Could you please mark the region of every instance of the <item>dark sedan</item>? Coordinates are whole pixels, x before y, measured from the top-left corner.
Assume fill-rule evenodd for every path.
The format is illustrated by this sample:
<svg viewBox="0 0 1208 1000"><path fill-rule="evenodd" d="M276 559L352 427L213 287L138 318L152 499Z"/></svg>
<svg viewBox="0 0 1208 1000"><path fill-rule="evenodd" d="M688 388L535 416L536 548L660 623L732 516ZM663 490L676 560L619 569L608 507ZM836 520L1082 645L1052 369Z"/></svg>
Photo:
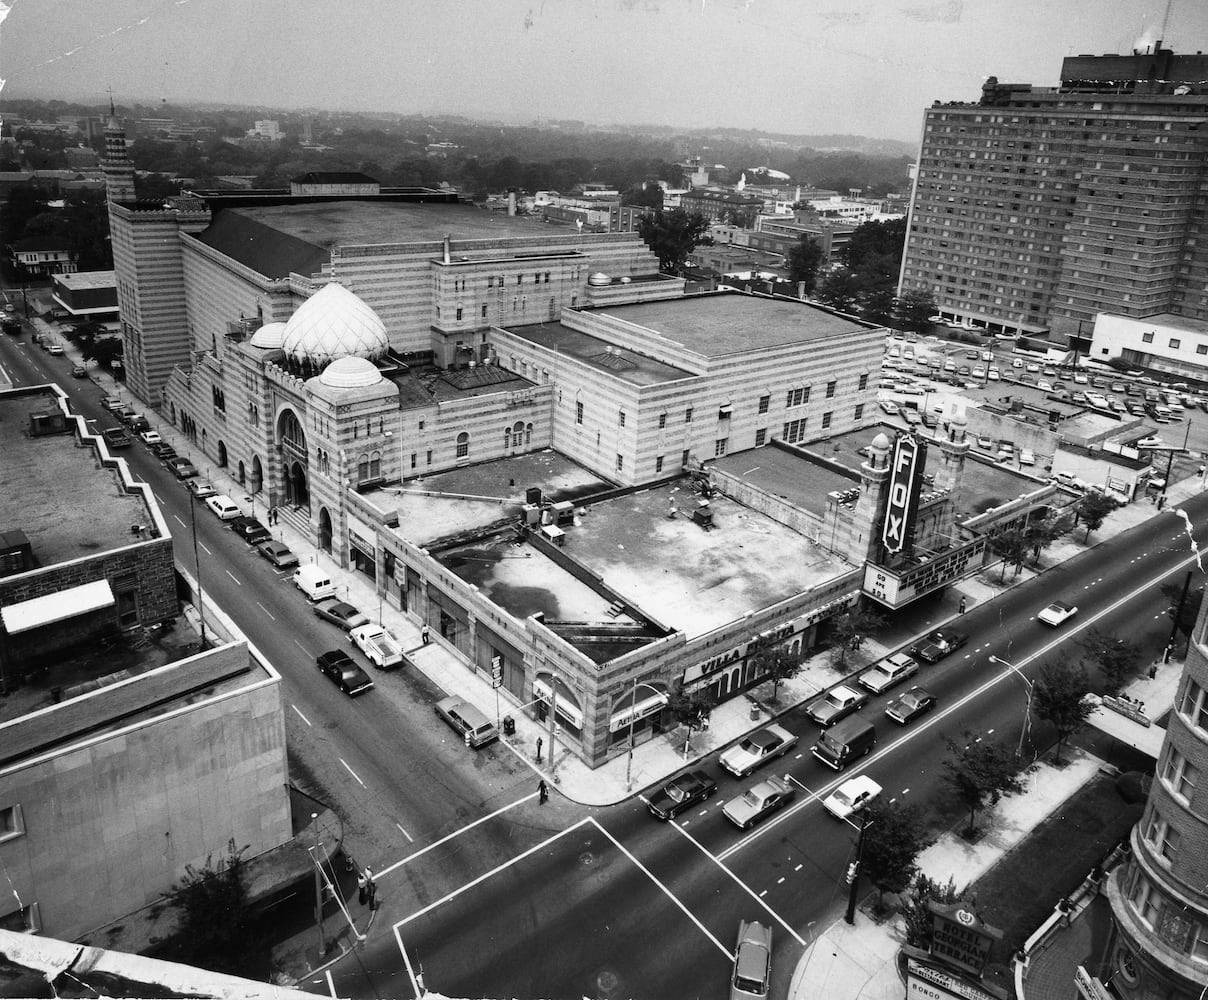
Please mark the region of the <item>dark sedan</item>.
<svg viewBox="0 0 1208 1000"><path fill-rule="evenodd" d="M934 663L958 649L968 642L969 635L947 629L941 629L933 632L924 639L910 648L908 652L911 656L929 663Z"/></svg>
<svg viewBox="0 0 1208 1000"><path fill-rule="evenodd" d="M251 546L271 539L271 534L268 529L253 517L241 516L231 520L231 529Z"/></svg>
<svg viewBox="0 0 1208 1000"><path fill-rule="evenodd" d="M335 624L347 631L368 623L369 619L351 604L334 598L328 598L318 602L312 606L315 614L322 618Z"/></svg>
<svg viewBox="0 0 1208 1000"><path fill-rule="evenodd" d="M359 666L343 651L334 650L322 653L317 658L317 665L321 672L334 682L345 694L352 696L374 688L373 681L363 669Z"/></svg>
<svg viewBox="0 0 1208 1000"><path fill-rule="evenodd" d="M198 476L198 470L194 464L187 458L180 456L168 459L166 463L168 467L178 479L182 480Z"/></svg>
<svg viewBox="0 0 1208 1000"><path fill-rule="evenodd" d="M688 808L711 797L717 789L717 783L702 770L695 770L682 775L670 782L651 798L648 804L649 811L658 819L669 820Z"/></svg>
<svg viewBox="0 0 1208 1000"><path fill-rule="evenodd" d="M885 710L886 716L898 723L904 725L932 710L936 704L936 698L922 687L914 686L907 691L897 696L888 703Z"/></svg>

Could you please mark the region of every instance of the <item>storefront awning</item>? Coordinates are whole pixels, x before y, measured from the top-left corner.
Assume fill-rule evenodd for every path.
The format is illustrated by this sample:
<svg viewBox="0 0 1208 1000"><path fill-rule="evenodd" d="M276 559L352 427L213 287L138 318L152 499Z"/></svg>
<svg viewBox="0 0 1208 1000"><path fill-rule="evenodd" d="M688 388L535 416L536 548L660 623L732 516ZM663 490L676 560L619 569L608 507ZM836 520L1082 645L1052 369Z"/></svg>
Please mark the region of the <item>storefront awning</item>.
<svg viewBox="0 0 1208 1000"><path fill-rule="evenodd" d="M7 634L14 635L113 605L115 600L108 580L100 580L0 608L0 618Z"/></svg>
<svg viewBox="0 0 1208 1000"><path fill-rule="evenodd" d="M559 681L559 690L555 708L557 715L563 718L576 729L582 730L584 721L581 709L571 701L571 696L562 690L563 685ZM534 679L533 692L536 698L547 703L551 702L552 696L551 688L548 683L539 679Z"/></svg>
<svg viewBox="0 0 1208 1000"><path fill-rule="evenodd" d="M669 703L669 697L664 691L655 693L648 693L646 697L631 706L627 705L620 708L611 715L609 723L609 732L616 732L627 727L632 723L661 711Z"/></svg>

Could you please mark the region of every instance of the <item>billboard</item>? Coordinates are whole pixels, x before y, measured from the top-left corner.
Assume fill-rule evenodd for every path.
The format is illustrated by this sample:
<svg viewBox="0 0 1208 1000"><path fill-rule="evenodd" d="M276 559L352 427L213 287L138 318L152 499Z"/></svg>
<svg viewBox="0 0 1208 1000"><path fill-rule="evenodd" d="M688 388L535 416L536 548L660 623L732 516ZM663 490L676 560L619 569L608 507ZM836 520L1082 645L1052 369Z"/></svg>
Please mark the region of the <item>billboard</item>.
<svg viewBox="0 0 1208 1000"><path fill-rule="evenodd" d="M888 553L898 554L908 547L912 538L915 519L917 512L926 453L925 447L913 435L902 435L897 438L890 460L890 476L882 535L882 541Z"/></svg>

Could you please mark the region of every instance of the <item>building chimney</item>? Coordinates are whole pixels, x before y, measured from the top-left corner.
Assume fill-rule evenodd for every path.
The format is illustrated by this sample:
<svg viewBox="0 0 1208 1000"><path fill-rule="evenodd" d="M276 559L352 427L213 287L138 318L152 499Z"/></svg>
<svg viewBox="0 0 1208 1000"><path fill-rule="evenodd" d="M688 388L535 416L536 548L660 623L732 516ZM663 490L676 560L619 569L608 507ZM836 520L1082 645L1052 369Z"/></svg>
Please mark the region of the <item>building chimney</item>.
<svg viewBox="0 0 1208 1000"><path fill-rule="evenodd" d="M515 188L510 188L508 191L507 210L508 217L513 217L516 215L517 205L517 193Z"/></svg>
<svg viewBox="0 0 1208 1000"><path fill-rule="evenodd" d="M443 240L443 263L447 264L451 263L451 234L446 234Z"/></svg>

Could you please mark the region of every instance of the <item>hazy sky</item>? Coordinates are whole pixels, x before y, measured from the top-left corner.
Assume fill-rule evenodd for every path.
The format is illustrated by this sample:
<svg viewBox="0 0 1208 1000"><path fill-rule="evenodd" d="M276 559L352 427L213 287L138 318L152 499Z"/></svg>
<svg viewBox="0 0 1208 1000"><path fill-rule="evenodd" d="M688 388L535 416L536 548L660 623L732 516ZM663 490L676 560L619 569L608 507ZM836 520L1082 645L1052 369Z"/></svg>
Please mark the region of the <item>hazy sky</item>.
<svg viewBox="0 0 1208 1000"><path fill-rule="evenodd" d="M985 77L1053 86L1064 55L1126 51L1160 38L1180 53L1208 49L1208 2L1201 0L599 0L0 0L0 71L4 96L101 100L110 86L118 103L140 100L194 101L477 116L527 123L541 117L582 119L589 122L748 127L794 133L851 133L880 138L918 139L923 109L935 100L976 100Z"/></svg>

